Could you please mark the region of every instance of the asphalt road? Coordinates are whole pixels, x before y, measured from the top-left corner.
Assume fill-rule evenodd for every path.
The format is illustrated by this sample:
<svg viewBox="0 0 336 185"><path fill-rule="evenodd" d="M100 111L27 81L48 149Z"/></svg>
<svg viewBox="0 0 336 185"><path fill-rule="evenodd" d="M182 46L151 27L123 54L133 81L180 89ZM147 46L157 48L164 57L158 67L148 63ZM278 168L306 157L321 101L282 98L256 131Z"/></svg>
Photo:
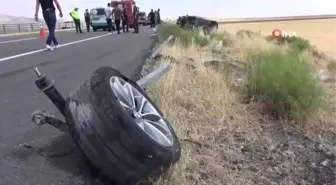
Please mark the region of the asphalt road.
<svg viewBox="0 0 336 185"><path fill-rule="evenodd" d="M90 171L81 155L76 149L70 137L47 125L38 128L30 122L30 114L37 109L43 109L49 112L59 115L56 109L44 94L40 93L34 83L36 77L33 71L34 66L39 66L40 71L47 74L49 78L56 80L56 86L63 95L67 95L84 81L97 68L101 66L110 66L119 70L127 76L134 78L141 67L143 60L149 53L152 43L150 38L151 30L146 27L140 29L140 34L127 33L119 35L113 34L108 36L106 32L86 33L77 36L74 32L61 32L57 33L60 44L63 44L88 38L98 36L102 37L62 47L54 51L44 51L29 55L2 61L1 58L45 48L45 41L39 39L25 40L16 42L1 44L4 41L30 38L35 35L29 35L0 38L0 137L0 185L66 185L103 184ZM49 155L61 155L57 157L44 157L34 150L23 147L22 143L27 143L42 150Z"/></svg>

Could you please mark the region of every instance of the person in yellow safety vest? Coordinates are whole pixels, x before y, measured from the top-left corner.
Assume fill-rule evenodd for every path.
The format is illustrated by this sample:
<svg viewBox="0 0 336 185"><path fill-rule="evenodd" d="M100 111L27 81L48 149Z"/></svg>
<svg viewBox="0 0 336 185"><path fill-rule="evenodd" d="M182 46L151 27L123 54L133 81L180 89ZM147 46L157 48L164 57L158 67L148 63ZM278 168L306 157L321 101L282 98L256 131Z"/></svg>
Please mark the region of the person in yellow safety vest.
<svg viewBox="0 0 336 185"><path fill-rule="evenodd" d="M75 8L70 14L70 15L73 19L76 27L76 31L77 35L79 31L81 34L82 32L81 28L80 15L78 11L78 8Z"/></svg>

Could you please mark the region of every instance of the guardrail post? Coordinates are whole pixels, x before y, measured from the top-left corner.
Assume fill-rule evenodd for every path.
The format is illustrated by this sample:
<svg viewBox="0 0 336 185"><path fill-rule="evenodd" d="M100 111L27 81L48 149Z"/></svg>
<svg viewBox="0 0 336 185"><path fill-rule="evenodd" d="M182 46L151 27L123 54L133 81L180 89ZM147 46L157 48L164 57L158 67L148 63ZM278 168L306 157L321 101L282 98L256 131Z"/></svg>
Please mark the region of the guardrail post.
<svg viewBox="0 0 336 185"><path fill-rule="evenodd" d="M33 32L34 31L34 27L33 24L30 24L30 31Z"/></svg>
<svg viewBox="0 0 336 185"><path fill-rule="evenodd" d="M3 25L3 29L4 35L6 32L6 27L4 23Z"/></svg>
<svg viewBox="0 0 336 185"><path fill-rule="evenodd" d="M21 25L19 23L18 26L19 33L21 33Z"/></svg>

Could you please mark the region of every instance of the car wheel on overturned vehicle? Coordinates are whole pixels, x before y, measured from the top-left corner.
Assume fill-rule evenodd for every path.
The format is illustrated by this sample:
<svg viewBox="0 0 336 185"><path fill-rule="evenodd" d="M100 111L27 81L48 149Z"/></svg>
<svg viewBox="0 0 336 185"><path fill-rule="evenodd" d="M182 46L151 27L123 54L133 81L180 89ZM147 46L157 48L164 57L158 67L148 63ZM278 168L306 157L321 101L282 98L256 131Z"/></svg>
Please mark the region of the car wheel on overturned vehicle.
<svg viewBox="0 0 336 185"><path fill-rule="evenodd" d="M76 91L70 94L67 100L66 113L66 118L70 132L76 143L92 164L93 165L112 180L119 184L149 184L151 180L158 177L172 165L179 160L181 153L180 143L173 129L162 113L141 88L136 83L124 76L118 71L108 67L101 67L92 74L91 78Z"/></svg>

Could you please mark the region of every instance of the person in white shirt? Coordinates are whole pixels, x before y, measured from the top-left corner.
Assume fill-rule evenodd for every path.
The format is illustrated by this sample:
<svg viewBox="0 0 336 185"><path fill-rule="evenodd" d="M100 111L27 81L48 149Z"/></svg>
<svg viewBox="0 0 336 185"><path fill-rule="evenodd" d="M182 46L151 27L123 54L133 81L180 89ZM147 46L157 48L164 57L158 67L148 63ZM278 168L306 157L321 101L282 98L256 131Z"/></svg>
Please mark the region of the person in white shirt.
<svg viewBox="0 0 336 185"><path fill-rule="evenodd" d="M105 10L106 19L108 26L108 31L111 32L112 32L112 12L111 5L112 4L108 3L107 8Z"/></svg>

